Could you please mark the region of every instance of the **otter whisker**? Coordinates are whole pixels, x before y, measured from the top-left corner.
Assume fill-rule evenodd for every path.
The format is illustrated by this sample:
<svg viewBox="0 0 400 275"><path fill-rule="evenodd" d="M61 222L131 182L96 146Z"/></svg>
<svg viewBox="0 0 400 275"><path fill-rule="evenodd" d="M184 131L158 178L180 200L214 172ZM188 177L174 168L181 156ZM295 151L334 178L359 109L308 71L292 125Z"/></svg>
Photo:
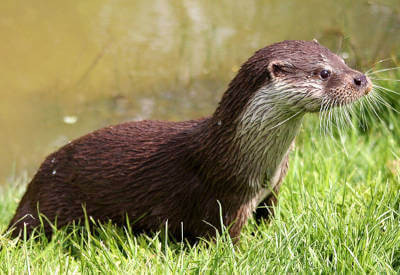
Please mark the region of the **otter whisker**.
<svg viewBox="0 0 400 275"><path fill-rule="evenodd" d="M336 98L333 102L332 113L332 125L335 126L336 124L336 128L338 128L340 123L338 115L340 115L341 109L340 111L340 107L336 107L335 109L335 106L337 106L337 100Z"/></svg>
<svg viewBox="0 0 400 275"><path fill-rule="evenodd" d="M377 108L382 108L382 106L386 106L387 107L391 110L397 113L400 113L399 111L395 109L382 97L377 93L374 93L370 95L372 96L365 97L366 99L371 100L371 101L376 107ZM376 116L380 121L385 128L388 129L388 127L387 125L375 111L375 108L371 108L374 112ZM379 103L381 104L378 104Z"/></svg>
<svg viewBox="0 0 400 275"><path fill-rule="evenodd" d="M277 127L278 127L287 122L301 113L303 113L303 110L300 110L294 114L286 119L282 121L276 125L266 130L269 131Z"/></svg>
<svg viewBox="0 0 400 275"><path fill-rule="evenodd" d="M370 69L365 72L365 74L367 74L371 71L373 70L376 65L387 61L391 61L393 59L391 58L385 58L387 59L383 59L378 61L374 63Z"/></svg>
<svg viewBox="0 0 400 275"><path fill-rule="evenodd" d="M337 108L339 99L335 99L333 105L332 110L332 114L331 119L332 119L331 123L332 125L332 129L335 128L337 128L337 130L339 126L336 120L335 119L335 115L339 109L341 107Z"/></svg>
<svg viewBox="0 0 400 275"><path fill-rule="evenodd" d="M376 111L376 110L373 103L374 101L371 100L374 98L370 98L373 96L368 96L370 97L365 97L367 101L367 102L371 108L371 109L378 119L384 124L384 122L377 112Z"/></svg>
<svg viewBox="0 0 400 275"><path fill-rule="evenodd" d="M347 153L346 148L344 142L345 141L344 137L345 137L342 132L342 129L338 128L338 132L339 136L340 144L346 156L348 155L348 151ZM346 111L346 107L345 105L342 112L342 109L340 113L343 120L341 120L342 125L345 126L346 120L344 119Z"/></svg>
<svg viewBox="0 0 400 275"><path fill-rule="evenodd" d="M371 73L366 73L367 76L373 75L379 73L389 71L396 70L400 69L400 65L399 67L395 67L383 69L375 71L374 71Z"/></svg>
<svg viewBox="0 0 400 275"><path fill-rule="evenodd" d="M331 117L332 107L334 106L334 102L331 100L330 99L327 105L326 123L326 133L333 138L332 130L331 125Z"/></svg>
<svg viewBox="0 0 400 275"><path fill-rule="evenodd" d="M332 108L334 105L333 99L332 101L331 99L328 103L327 108L327 114L326 118L327 126L327 134L328 132L330 135L331 130L330 132L331 126L331 119L330 121L331 116Z"/></svg>
<svg viewBox="0 0 400 275"><path fill-rule="evenodd" d="M339 107L342 112L341 112L343 116L344 124L344 125L348 124L349 125L354 129L354 125L352 123L351 117L349 113L348 105L340 105L340 107Z"/></svg>
<svg viewBox="0 0 400 275"><path fill-rule="evenodd" d="M331 100L329 100L326 105L326 108L324 112L325 112L325 134L329 134L329 118L330 112Z"/></svg>
<svg viewBox="0 0 400 275"><path fill-rule="evenodd" d="M379 89L377 90L382 90L390 92L395 94L400 95L400 92L397 92L391 89L387 88L374 84L373 83L373 87Z"/></svg>
<svg viewBox="0 0 400 275"><path fill-rule="evenodd" d="M345 126L344 111L343 106L339 103L339 99L334 99L336 100L331 101L331 108L333 116L333 117L330 128L330 135L333 141L336 145L341 147L346 155L348 155L344 145L344 139L343 130L346 129L342 126ZM334 125L337 129L337 133L339 134L340 144L339 146L339 143L336 138L333 137L333 127ZM332 108L336 106L338 106L338 108Z"/></svg>
<svg viewBox="0 0 400 275"><path fill-rule="evenodd" d="M365 108L365 110L368 115L371 119L375 119L375 113L372 109L370 101L371 95L370 95L371 93L367 95L363 98L363 100Z"/></svg>
<svg viewBox="0 0 400 275"><path fill-rule="evenodd" d="M386 100L377 93L376 92L373 96L376 101L379 102L393 111L399 114L400 114L400 112L394 108L393 107L393 106L389 104Z"/></svg>
<svg viewBox="0 0 400 275"><path fill-rule="evenodd" d="M347 112L346 111L346 108L341 106L335 111L337 118L337 126L339 134L339 136L342 136L342 130L344 130L346 126L346 122L343 118L343 113Z"/></svg>
<svg viewBox="0 0 400 275"><path fill-rule="evenodd" d="M362 126L365 131L367 127L368 129L368 126L366 116L367 109L365 104L365 100L363 97L360 101L359 99L360 105L360 110L362 122Z"/></svg>
<svg viewBox="0 0 400 275"><path fill-rule="evenodd" d="M354 116L355 117L352 107L354 105L345 105L344 108L347 119L347 121L351 128L354 130L355 128L353 121Z"/></svg>
<svg viewBox="0 0 400 275"><path fill-rule="evenodd" d="M322 112L324 105L324 99L323 101L322 99L321 104L318 117L319 123L319 133L321 137L322 135L322 114L323 116Z"/></svg>
<svg viewBox="0 0 400 275"><path fill-rule="evenodd" d="M332 109L331 107L333 104L331 101L328 106L328 110L326 118L326 132L332 139L333 137L332 124L331 117Z"/></svg>
<svg viewBox="0 0 400 275"><path fill-rule="evenodd" d="M352 104L352 106L350 106L350 108L352 115L354 118L356 125L361 125L363 129L365 129L364 125L366 121L363 112L364 112L364 108L363 104L362 99L360 99Z"/></svg>
<svg viewBox="0 0 400 275"><path fill-rule="evenodd" d="M400 82L400 79L391 79L385 78L387 79L383 78L378 79L380 78L370 78L371 80L378 81L389 81L396 82Z"/></svg>
<svg viewBox="0 0 400 275"><path fill-rule="evenodd" d="M340 121L338 119L338 113L339 109L335 108L332 113L333 126L337 129L337 133L338 131L340 137L341 133L341 131L340 127L341 129Z"/></svg>
<svg viewBox="0 0 400 275"><path fill-rule="evenodd" d="M344 123L347 125L351 125L351 120L349 116L348 111L346 107L346 105L344 105L339 108L341 108L344 119Z"/></svg>
<svg viewBox="0 0 400 275"><path fill-rule="evenodd" d="M345 125L343 118L343 111L339 106L335 112L337 124L339 129L341 128L343 129Z"/></svg>
<svg viewBox="0 0 400 275"><path fill-rule="evenodd" d="M354 112L352 112L352 108L350 107L353 105L346 105L345 110L346 110L345 113L347 114L348 122L350 126L354 131L355 129L355 127L353 122L353 118L357 116L354 115Z"/></svg>
<svg viewBox="0 0 400 275"><path fill-rule="evenodd" d="M324 98L321 103L320 120L320 131L322 135L322 131L323 131L323 135L326 136L328 132L328 121L329 109L331 100L328 98Z"/></svg>
<svg viewBox="0 0 400 275"><path fill-rule="evenodd" d="M327 101L324 97L321 103L319 116L320 122L320 136L325 135L326 129L325 130L326 120L326 103Z"/></svg>
<svg viewBox="0 0 400 275"><path fill-rule="evenodd" d="M329 107L329 113L328 122L330 134L333 139L333 116L334 108L333 108L336 104L336 98L333 102L332 100L331 103Z"/></svg>
<svg viewBox="0 0 400 275"><path fill-rule="evenodd" d="M355 112L354 110L355 106L354 104L349 104L351 105L346 105L346 110L348 113L351 120L350 122L351 128L355 129L354 120L357 121L357 117L358 117Z"/></svg>
<svg viewBox="0 0 400 275"><path fill-rule="evenodd" d="M319 127L320 125L319 129L320 135L321 136L324 134L322 133L324 122L325 108L325 104L326 100L324 97L321 102L319 114Z"/></svg>

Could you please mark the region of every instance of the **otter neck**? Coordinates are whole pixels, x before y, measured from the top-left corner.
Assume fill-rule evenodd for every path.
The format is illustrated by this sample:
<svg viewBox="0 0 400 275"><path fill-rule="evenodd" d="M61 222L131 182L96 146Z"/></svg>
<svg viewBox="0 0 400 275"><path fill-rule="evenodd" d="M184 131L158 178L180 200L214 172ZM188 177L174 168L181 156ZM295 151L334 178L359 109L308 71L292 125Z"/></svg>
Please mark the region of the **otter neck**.
<svg viewBox="0 0 400 275"><path fill-rule="evenodd" d="M304 112L298 111L292 111L282 107L274 97L270 87L263 91L257 92L241 109L237 106L231 105L229 109L224 110L221 106L225 106L223 100L212 117L206 121L206 136L202 137L203 149L207 158L203 168L207 178L216 184L227 183L232 188L257 191L269 183L275 174L300 128Z"/></svg>

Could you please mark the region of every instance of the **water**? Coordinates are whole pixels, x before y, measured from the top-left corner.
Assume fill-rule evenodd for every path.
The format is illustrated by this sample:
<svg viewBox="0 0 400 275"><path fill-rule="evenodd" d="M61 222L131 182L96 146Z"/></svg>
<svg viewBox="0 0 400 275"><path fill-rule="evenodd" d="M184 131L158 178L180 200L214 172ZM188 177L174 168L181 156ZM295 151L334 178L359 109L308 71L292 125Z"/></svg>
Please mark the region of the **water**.
<svg viewBox="0 0 400 275"><path fill-rule="evenodd" d="M46 0L30 1L1 0L0 5L0 93L0 182L4 183L11 176L20 174L25 171L32 175L46 155L75 138L97 128L122 121L146 119L179 120L201 117L212 113L228 83L243 62L257 49L274 42L286 39L317 39L324 45L348 58L348 63L358 68L368 68L376 60L393 56L399 59L400 41L400 5L398 0L376 1L228 1L160 1L107 1L103 0L89 1L52 1Z"/></svg>

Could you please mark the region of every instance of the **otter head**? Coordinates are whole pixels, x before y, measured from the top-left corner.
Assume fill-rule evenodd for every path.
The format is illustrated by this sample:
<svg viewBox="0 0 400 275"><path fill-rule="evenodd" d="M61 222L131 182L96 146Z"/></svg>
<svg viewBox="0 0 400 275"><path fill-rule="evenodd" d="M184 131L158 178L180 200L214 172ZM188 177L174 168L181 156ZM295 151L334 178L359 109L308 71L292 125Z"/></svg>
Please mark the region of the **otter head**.
<svg viewBox="0 0 400 275"><path fill-rule="evenodd" d="M303 114L307 112L316 112L326 110L338 106L342 106L353 102L370 92L372 88L371 80L362 73L348 67L343 59L315 41L298 41L294 40L276 43L259 50L242 65L238 73L229 85L214 115L215 120L227 123L245 119L251 122L266 117L267 113L271 115L279 115L280 119L295 114Z"/></svg>
<svg viewBox="0 0 400 275"><path fill-rule="evenodd" d="M347 66L342 58L332 52L315 41L283 41L262 49L257 52L250 60L261 63L269 73L269 79L260 88L256 93L268 91L277 95L273 95L283 108L295 110L303 110L306 112L314 112L337 106L342 106L353 102L370 92L372 88L371 81L362 73L352 69Z"/></svg>

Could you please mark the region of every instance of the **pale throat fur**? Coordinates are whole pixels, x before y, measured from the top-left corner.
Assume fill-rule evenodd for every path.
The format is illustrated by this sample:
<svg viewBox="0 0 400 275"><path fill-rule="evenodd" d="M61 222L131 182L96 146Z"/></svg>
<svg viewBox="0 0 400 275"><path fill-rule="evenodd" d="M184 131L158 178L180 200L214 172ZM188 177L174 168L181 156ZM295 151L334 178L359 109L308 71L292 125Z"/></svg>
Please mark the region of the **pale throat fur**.
<svg viewBox="0 0 400 275"><path fill-rule="evenodd" d="M263 197L269 194L278 182L281 175L281 167L300 128L305 112L303 109L295 109L291 106L290 101L297 101L302 98L305 92L299 87L295 91L287 85L272 80L268 83L257 90L247 104L243 113L240 117L240 120L235 137L238 141L239 147L238 153L241 160L238 164L238 172L247 175L247 184L254 190L262 190Z"/></svg>

